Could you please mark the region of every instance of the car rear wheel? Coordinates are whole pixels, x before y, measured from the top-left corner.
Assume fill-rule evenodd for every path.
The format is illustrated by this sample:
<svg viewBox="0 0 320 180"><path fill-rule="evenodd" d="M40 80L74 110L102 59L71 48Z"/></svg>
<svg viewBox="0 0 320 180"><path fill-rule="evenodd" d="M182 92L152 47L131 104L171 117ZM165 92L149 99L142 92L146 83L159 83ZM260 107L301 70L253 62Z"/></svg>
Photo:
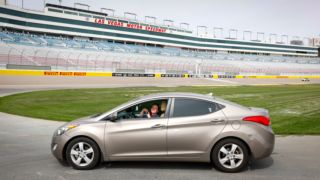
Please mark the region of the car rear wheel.
<svg viewBox="0 0 320 180"><path fill-rule="evenodd" d="M212 160L216 168L224 172L238 172L242 170L246 167L247 167L249 159L248 150L247 146L241 141L237 139L232 138L228 138L221 141L217 143L212 152Z"/></svg>
<svg viewBox="0 0 320 180"><path fill-rule="evenodd" d="M66 152L66 157L67 161L74 169L83 170L88 170L93 168L98 164L100 157L100 153L98 147L98 146L95 142L90 139L82 137L74 139L68 144Z"/></svg>

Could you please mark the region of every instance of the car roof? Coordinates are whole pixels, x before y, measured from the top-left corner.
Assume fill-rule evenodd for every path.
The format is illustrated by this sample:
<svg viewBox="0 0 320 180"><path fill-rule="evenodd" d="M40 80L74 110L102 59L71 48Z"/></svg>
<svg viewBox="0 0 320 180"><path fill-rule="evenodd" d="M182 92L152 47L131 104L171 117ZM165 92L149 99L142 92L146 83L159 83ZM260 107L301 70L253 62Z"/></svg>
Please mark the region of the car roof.
<svg viewBox="0 0 320 180"><path fill-rule="evenodd" d="M162 93L158 93L150 94L143 96L137 99L147 99L154 98L171 97L183 97L196 98L212 100L213 98L213 96L209 95L195 93L185 92L166 92Z"/></svg>
<svg viewBox="0 0 320 180"><path fill-rule="evenodd" d="M156 93L143 96L142 96L139 98L133 100L131 101L141 100L145 100L154 98L158 98L175 97L179 97L194 98L207 100L211 101L213 100L218 103L225 105L230 105L238 107L238 108L247 109L247 107L243 106L233 102L220 98L216 97L211 94L204 94L185 92L166 92L164 93Z"/></svg>

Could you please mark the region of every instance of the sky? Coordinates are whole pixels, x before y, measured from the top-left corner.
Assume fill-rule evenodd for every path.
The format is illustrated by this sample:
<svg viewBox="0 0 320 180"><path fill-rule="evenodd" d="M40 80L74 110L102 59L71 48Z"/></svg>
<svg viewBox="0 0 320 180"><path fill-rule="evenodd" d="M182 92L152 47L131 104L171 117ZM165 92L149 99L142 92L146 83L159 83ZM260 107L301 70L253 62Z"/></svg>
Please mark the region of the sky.
<svg viewBox="0 0 320 180"><path fill-rule="evenodd" d="M174 20L174 24L178 27L181 22L186 22L190 24L190 29L196 31L198 26L208 26L207 31L209 34L213 32L213 27L219 27L223 28L223 34L225 37L229 36L229 29L238 29L238 38L243 38L242 32L248 30L252 32L252 39L256 39L256 32L263 32L267 37L271 34L277 34L278 41L281 37L281 35L298 36L302 39L305 37L316 37L320 36L320 25L319 21L320 17L320 0L62 0L62 5L71 6L76 2L90 5L90 10L100 11L100 8L111 8L116 10L115 15L119 16L123 16L125 12L132 12L137 14L138 19L144 21L144 16L152 16L157 17L157 23L163 23L163 19L169 19ZM38 10L43 10L44 0L23 0L24 8ZM21 6L22 0L6 0L9 4ZM59 4L59 0L47 0L44 2ZM216 35L221 34L220 30L216 30ZM249 34L247 32L245 38L248 38ZM200 28L199 32L205 31ZM231 36L235 36L234 31Z"/></svg>

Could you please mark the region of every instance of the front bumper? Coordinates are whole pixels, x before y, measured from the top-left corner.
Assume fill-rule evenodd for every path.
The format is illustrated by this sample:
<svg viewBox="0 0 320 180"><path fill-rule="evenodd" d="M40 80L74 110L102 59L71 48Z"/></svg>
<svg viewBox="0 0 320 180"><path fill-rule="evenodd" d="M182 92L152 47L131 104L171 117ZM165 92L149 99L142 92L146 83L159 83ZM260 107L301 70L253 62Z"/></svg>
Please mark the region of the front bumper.
<svg viewBox="0 0 320 180"><path fill-rule="evenodd" d="M52 137L51 146L51 151L54 156L59 160L64 160L64 148L69 139L65 134L61 135L58 135L60 136L55 135Z"/></svg>

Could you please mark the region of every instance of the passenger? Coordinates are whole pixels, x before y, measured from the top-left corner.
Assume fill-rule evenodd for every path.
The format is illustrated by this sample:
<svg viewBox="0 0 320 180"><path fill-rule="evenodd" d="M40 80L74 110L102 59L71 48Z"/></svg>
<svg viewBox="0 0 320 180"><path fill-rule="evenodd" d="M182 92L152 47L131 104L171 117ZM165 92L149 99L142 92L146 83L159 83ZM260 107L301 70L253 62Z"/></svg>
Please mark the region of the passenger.
<svg viewBox="0 0 320 180"><path fill-rule="evenodd" d="M161 112L160 118L161 116L161 118L165 117L165 112L167 108L167 101L163 100L161 104L161 110L160 108Z"/></svg>
<svg viewBox="0 0 320 180"><path fill-rule="evenodd" d="M147 108L144 108L140 113L140 117L145 118L155 118L159 117L158 112L159 114L159 106L157 104L153 104L151 107L150 113Z"/></svg>

